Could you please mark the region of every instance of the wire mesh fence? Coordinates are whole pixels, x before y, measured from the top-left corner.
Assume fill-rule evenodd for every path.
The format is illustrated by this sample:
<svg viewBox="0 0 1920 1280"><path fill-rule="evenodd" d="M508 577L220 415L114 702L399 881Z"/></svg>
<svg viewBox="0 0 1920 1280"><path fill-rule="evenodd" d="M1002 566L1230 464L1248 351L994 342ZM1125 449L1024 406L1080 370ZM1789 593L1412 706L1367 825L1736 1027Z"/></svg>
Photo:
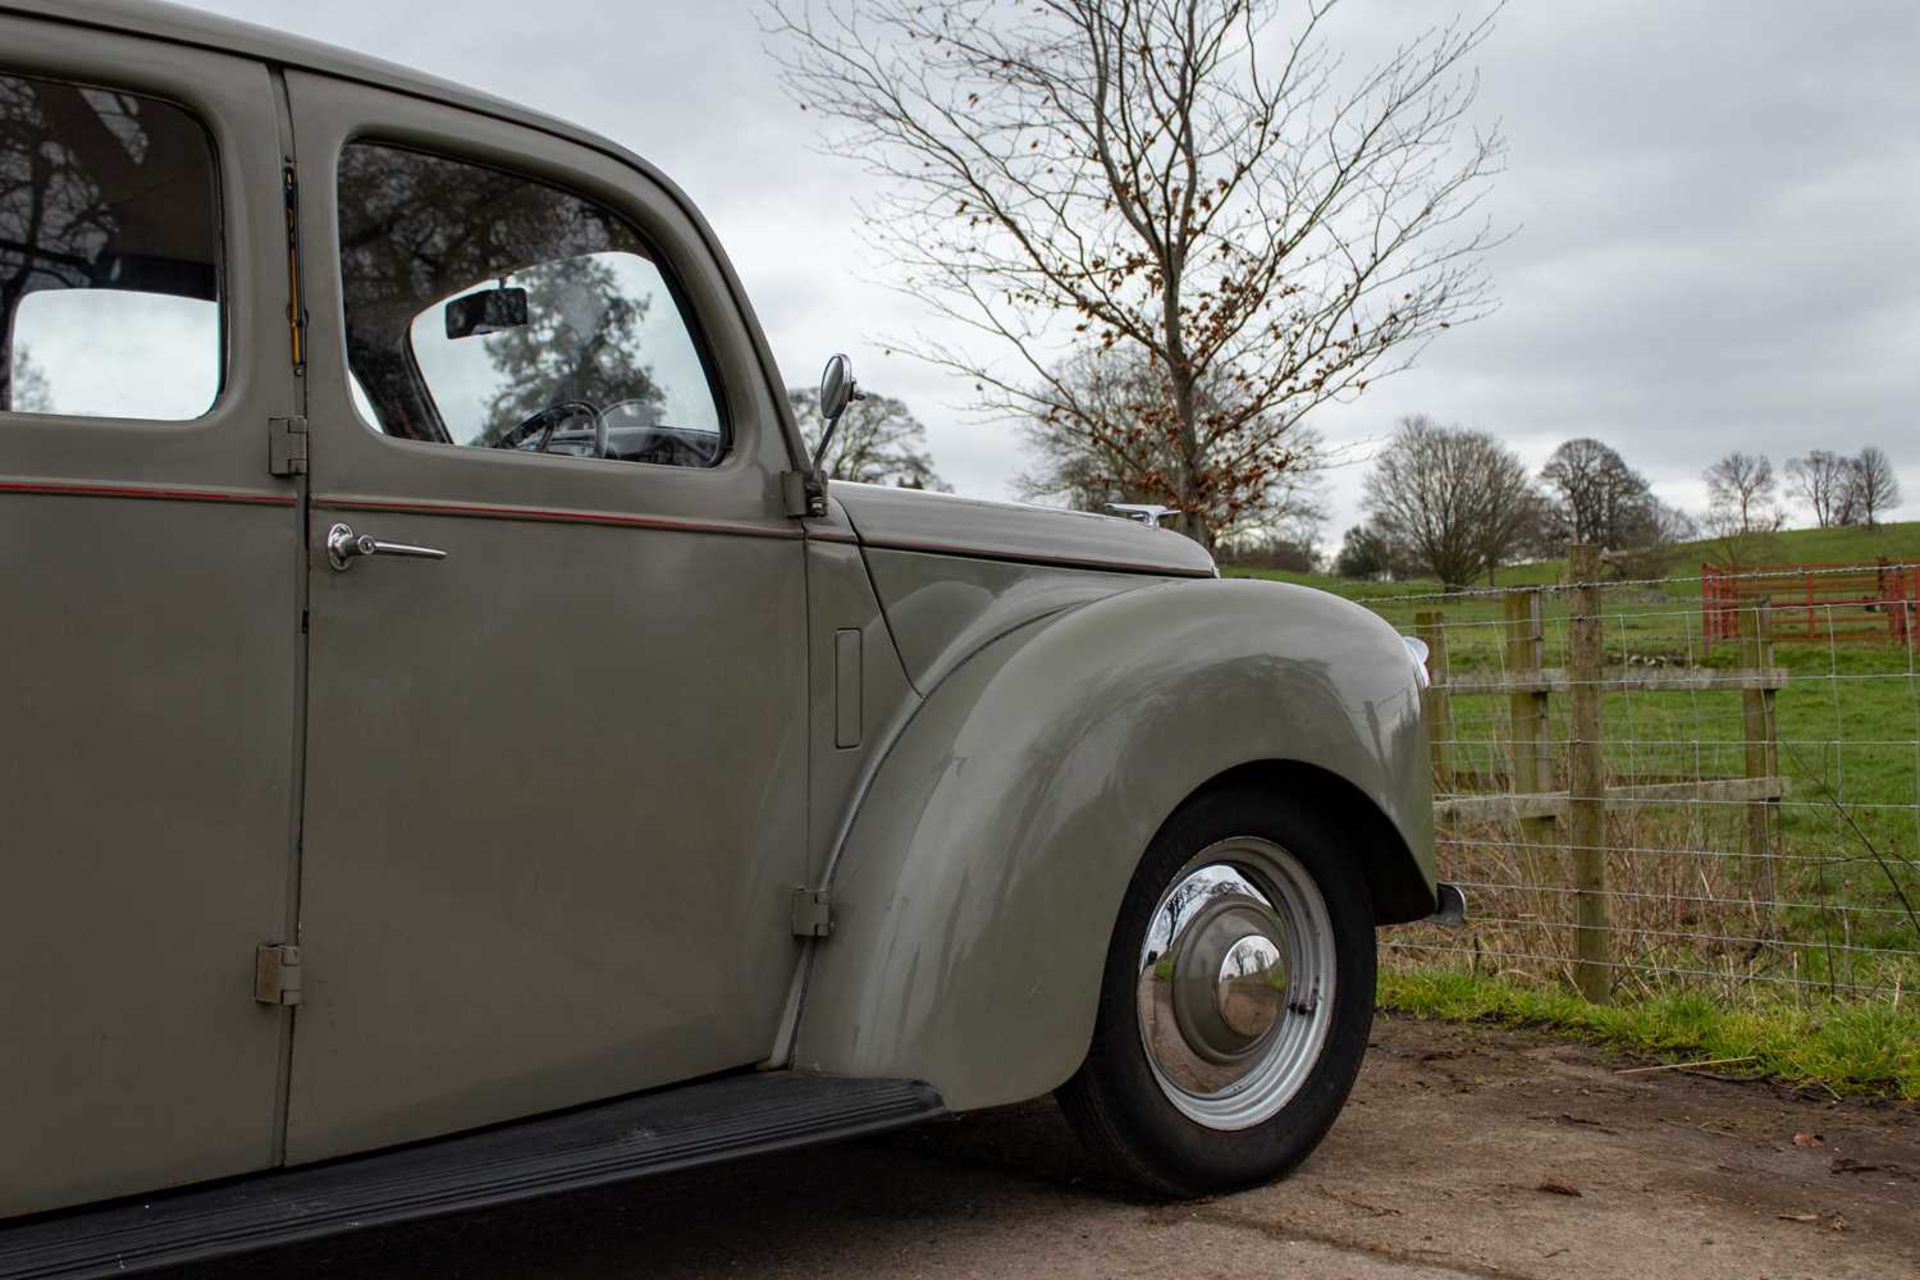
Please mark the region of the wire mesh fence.
<svg viewBox="0 0 1920 1280"><path fill-rule="evenodd" d="M1607 581L1591 548L1573 548L1566 581L1518 590L1371 594L1360 601L1429 643L1434 681L1428 695L1441 875L1465 887L1472 907L1466 931L1417 926L1389 933L1384 963L1570 982L1592 999L1698 989L1721 995L1826 993L1899 1002L1920 978L1920 633L1916 633L1916 565L1708 567L1697 577Z"/></svg>

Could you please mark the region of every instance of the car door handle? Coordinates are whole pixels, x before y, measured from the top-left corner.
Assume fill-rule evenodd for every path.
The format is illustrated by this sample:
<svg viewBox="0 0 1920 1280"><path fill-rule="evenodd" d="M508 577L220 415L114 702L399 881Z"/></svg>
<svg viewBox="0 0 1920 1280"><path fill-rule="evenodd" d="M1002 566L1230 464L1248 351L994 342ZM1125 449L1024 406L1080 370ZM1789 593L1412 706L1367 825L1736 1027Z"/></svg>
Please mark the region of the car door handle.
<svg viewBox="0 0 1920 1280"><path fill-rule="evenodd" d="M438 560L446 558L447 553L443 550L423 546L382 541L365 534L356 534L350 525L336 522L328 531L326 545L329 564L334 570L343 572L349 569L356 557L383 555Z"/></svg>

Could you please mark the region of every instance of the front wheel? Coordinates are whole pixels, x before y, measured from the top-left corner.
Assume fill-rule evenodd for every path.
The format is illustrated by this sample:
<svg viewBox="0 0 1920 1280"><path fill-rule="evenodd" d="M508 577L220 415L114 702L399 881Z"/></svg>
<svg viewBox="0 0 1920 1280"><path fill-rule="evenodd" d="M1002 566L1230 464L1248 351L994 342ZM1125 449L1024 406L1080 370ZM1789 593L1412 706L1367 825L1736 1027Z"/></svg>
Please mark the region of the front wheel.
<svg viewBox="0 0 1920 1280"><path fill-rule="evenodd" d="M1292 1169L1318 1144L1341 1109L1357 1074L1371 1026L1376 958L1372 905L1357 851L1343 844L1336 826L1292 797L1248 790L1224 790L1201 795L1177 812L1154 838L1129 887L1109 950L1092 1045L1083 1067L1058 1095L1062 1108L1087 1144L1118 1173L1160 1194L1199 1195L1267 1181Z"/></svg>

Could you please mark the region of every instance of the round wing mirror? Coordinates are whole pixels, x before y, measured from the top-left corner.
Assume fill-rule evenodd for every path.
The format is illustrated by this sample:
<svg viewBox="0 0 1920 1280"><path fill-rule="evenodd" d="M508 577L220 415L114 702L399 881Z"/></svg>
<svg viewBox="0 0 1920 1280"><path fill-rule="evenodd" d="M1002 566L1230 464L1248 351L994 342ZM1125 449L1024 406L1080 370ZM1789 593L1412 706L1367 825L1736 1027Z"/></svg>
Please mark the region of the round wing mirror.
<svg viewBox="0 0 1920 1280"><path fill-rule="evenodd" d="M853 398L855 385L850 361L845 354L835 354L829 359L822 373L818 395L819 410L824 421L830 424L842 415Z"/></svg>
<svg viewBox="0 0 1920 1280"><path fill-rule="evenodd" d="M838 422L852 401L860 398L849 360L844 354L836 354L830 358L823 371L818 394L819 407L823 423L823 430L812 459L811 470L816 478L821 474L821 467Z"/></svg>

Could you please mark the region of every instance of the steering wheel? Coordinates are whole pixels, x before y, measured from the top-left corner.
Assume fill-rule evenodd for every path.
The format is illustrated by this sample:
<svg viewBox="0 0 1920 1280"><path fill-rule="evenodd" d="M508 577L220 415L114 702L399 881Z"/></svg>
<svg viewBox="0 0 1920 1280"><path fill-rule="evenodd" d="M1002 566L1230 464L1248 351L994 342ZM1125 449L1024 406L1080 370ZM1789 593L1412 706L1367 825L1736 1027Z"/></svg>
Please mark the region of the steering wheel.
<svg viewBox="0 0 1920 1280"><path fill-rule="evenodd" d="M590 417L594 423L594 457L605 458L608 447L608 428L604 417L593 403L578 399L565 399L548 406L527 417L494 443L495 448L516 449L537 431L543 432L536 452L546 452L558 425L569 418L582 415Z"/></svg>

